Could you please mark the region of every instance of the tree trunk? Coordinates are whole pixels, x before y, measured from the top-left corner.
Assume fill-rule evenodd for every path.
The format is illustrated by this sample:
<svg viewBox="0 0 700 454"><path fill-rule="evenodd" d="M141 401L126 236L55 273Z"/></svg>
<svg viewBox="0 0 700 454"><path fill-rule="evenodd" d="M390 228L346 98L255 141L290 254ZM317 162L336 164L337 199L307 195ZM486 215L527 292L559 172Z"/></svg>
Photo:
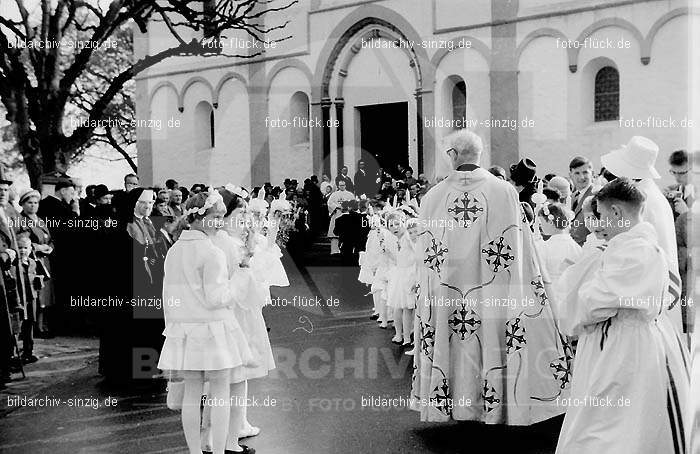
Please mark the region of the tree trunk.
<svg viewBox="0 0 700 454"><path fill-rule="evenodd" d="M41 185L40 178L44 171L40 157L41 155L40 150L32 149L27 150L26 147L22 154L24 163L30 180L31 187L37 190L41 191Z"/></svg>

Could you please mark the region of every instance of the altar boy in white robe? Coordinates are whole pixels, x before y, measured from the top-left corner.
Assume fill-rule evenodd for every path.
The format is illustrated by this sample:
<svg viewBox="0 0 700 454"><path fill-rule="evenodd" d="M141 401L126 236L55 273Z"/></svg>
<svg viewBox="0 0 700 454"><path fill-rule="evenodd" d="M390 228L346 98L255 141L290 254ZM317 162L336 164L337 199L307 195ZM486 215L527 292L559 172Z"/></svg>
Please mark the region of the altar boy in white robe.
<svg viewBox="0 0 700 454"><path fill-rule="evenodd" d="M422 199L419 219L426 230L417 245L423 252L423 271L420 275L420 296L417 304L418 324L411 408L421 412L421 419L430 421L471 420L490 424L531 425L564 413L564 408L556 405L556 398L568 395L571 351L556 327L540 264L535 254L532 234L514 187L478 166L483 148L481 139L473 132L461 130L449 136L445 158L449 158L452 169L448 177L432 188Z"/></svg>
<svg viewBox="0 0 700 454"><path fill-rule="evenodd" d="M624 177L635 180L635 184L645 196L646 200L642 218L653 226L657 234L659 246L663 249L669 260L669 291L673 297L669 302L667 309L670 321L678 331L683 332L681 311L687 311L688 307L680 301L681 283L678 262L676 236L673 212L668 202L660 189L653 180L662 178L654 167L658 156L659 148L657 144L650 139L640 136L633 136L626 145L601 157L602 165L610 172L618 177Z"/></svg>
<svg viewBox="0 0 700 454"><path fill-rule="evenodd" d="M629 179L619 178L601 189L596 197L599 225L595 227L604 231L609 241L600 258L600 266L584 280L567 280L574 288L566 288L566 317L560 325L565 334L579 336L572 383L571 397L560 401L567 409L556 452L560 454L581 454L600 453L631 454L686 453L689 423L687 416L689 392L688 360L679 336L671 325L664 322L668 300L669 260L660 246L653 226L641 218L645 197L642 191Z"/></svg>

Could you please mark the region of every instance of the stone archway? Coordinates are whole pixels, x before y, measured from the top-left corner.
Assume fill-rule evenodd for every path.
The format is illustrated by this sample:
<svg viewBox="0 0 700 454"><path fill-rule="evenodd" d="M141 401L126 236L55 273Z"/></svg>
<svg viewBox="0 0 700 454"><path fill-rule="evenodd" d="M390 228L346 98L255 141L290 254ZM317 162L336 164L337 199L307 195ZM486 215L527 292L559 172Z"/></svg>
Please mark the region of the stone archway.
<svg viewBox="0 0 700 454"><path fill-rule="evenodd" d="M340 96L333 100L330 95L330 83L334 76L342 78L349 60L338 66L338 60L344 50L367 32L383 34L394 39L417 42L421 40L420 35L403 16L388 8L376 5L359 7L342 20L331 33L318 59L312 87L312 114L314 118L321 118L324 126L313 130L313 168L318 173L328 172L330 168L331 140L331 128L327 126L331 116L331 108L335 104L338 123L336 132L339 139L338 149L342 150L343 121L342 116L344 101ZM407 51L410 63L416 77L416 89L414 94L417 102L417 135L418 167L419 174L426 167L430 168L434 157L434 140L424 140L426 132L433 134L423 127L423 117L433 115L434 105L433 87L434 83L434 69L431 65L426 51L419 46ZM343 166L343 154L338 152L338 166Z"/></svg>

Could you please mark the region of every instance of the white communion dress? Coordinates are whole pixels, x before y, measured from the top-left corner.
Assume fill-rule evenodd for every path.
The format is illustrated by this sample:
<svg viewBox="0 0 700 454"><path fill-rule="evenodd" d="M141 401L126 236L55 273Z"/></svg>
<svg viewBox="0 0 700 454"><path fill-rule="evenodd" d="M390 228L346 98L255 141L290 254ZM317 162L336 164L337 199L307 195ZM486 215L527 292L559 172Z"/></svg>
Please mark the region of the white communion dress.
<svg viewBox="0 0 700 454"><path fill-rule="evenodd" d="M255 278L262 286L263 296L263 305L271 304L270 287L273 286L285 287L290 285L287 274L281 261L283 255L280 248L276 243L274 239L256 232L256 243L253 257L251 258L250 265Z"/></svg>
<svg viewBox="0 0 700 454"><path fill-rule="evenodd" d="M209 371L229 369L241 371L241 366L250 362L253 356L241 326L234 313L233 307L243 302L242 298L255 284L250 273L228 273L225 255L212 242L208 236L200 231L191 230L183 232L166 256L163 289L163 307L165 319L164 342L158 365L160 369L168 371Z"/></svg>
<svg viewBox="0 0 700 454"><path fill-rule="evenodd" d="M401 238L399 242L400 246L397 254L396 264L390 272L387 288L387 304L391 307L402 309L414 309L416 305L416 296L411 290L416 283L417 278L416 271L416 256L414 246L406 232Z"/></svg>
<svg viewBox="0 0 700 454"><path fill-rule="evenodd" d="M372 228L368 235L365 250L359 253L359 259L360 271L358 277L359 282L369 285L371 285L373 281L377 266L379 243L379 230Z"/></svg>
<svg viewBox="0 0 700 454"><path fill-rule="evenodd" d="M242 378L248 380L266 376L275 366L275 362L262 310L266 286L255 280L254 284L248 287L233 309L234 314L240 324L253 356L254 365L244 368ZM244 242L239 238L231 235L221 230L214 239L214 244L225 252L229 275L234 275L242 270L254 274L251 270L240 267L245 249ZM237 379L242 376L234 376L232 378Z"/></svg>
<svg viewBox="0 0 700 454"><path fill-rule="evenodd" d="M233 375L232 380L244 379L248 380L265 376L275 367L274 359L264 318L262 312L267 287L256 279L238 299L238 303L233 308L234 316L239 322L252 353L254 364L243 369L242 375ZM245 248L243 241L239 238L231 235L224 231L219 231L214 240L214 244L223 251L226 257L229 275L234 275L246 269L240 267ZM250 269L245 271L254 274Z"/></svg>

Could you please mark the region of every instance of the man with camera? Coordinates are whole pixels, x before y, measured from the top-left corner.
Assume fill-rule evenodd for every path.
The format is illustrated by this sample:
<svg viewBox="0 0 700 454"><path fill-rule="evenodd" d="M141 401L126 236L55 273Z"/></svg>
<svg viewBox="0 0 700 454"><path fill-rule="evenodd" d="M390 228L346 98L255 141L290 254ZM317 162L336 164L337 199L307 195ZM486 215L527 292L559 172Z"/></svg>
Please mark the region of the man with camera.
<svg viewBox="0 0 700 454"><path fill-rule="evenodd" d="M675 150L669 157L670 172L677 182L667 187L664 191L665 196L671 205L674 214L678 252L679 271L681 279L681 304L683 304L683 318L684 332L690 333L694 331L694 307L688 302L687 297L690 265L690 256L688 252L688 228L690 224L690 212L695 197L693 184L689 184L689 156L687 150Z"/></svg>
<svg viewBox="0 0 700 454"><path fill-rule="evenodd" d="M689 168L688 163L688 154L686 150L679 150L672 152L669 158L670 172L677 182L668 186L664 192L673 209L675 218L688 211L692 205L695 197L693 185L688 183Z"/></svg>

